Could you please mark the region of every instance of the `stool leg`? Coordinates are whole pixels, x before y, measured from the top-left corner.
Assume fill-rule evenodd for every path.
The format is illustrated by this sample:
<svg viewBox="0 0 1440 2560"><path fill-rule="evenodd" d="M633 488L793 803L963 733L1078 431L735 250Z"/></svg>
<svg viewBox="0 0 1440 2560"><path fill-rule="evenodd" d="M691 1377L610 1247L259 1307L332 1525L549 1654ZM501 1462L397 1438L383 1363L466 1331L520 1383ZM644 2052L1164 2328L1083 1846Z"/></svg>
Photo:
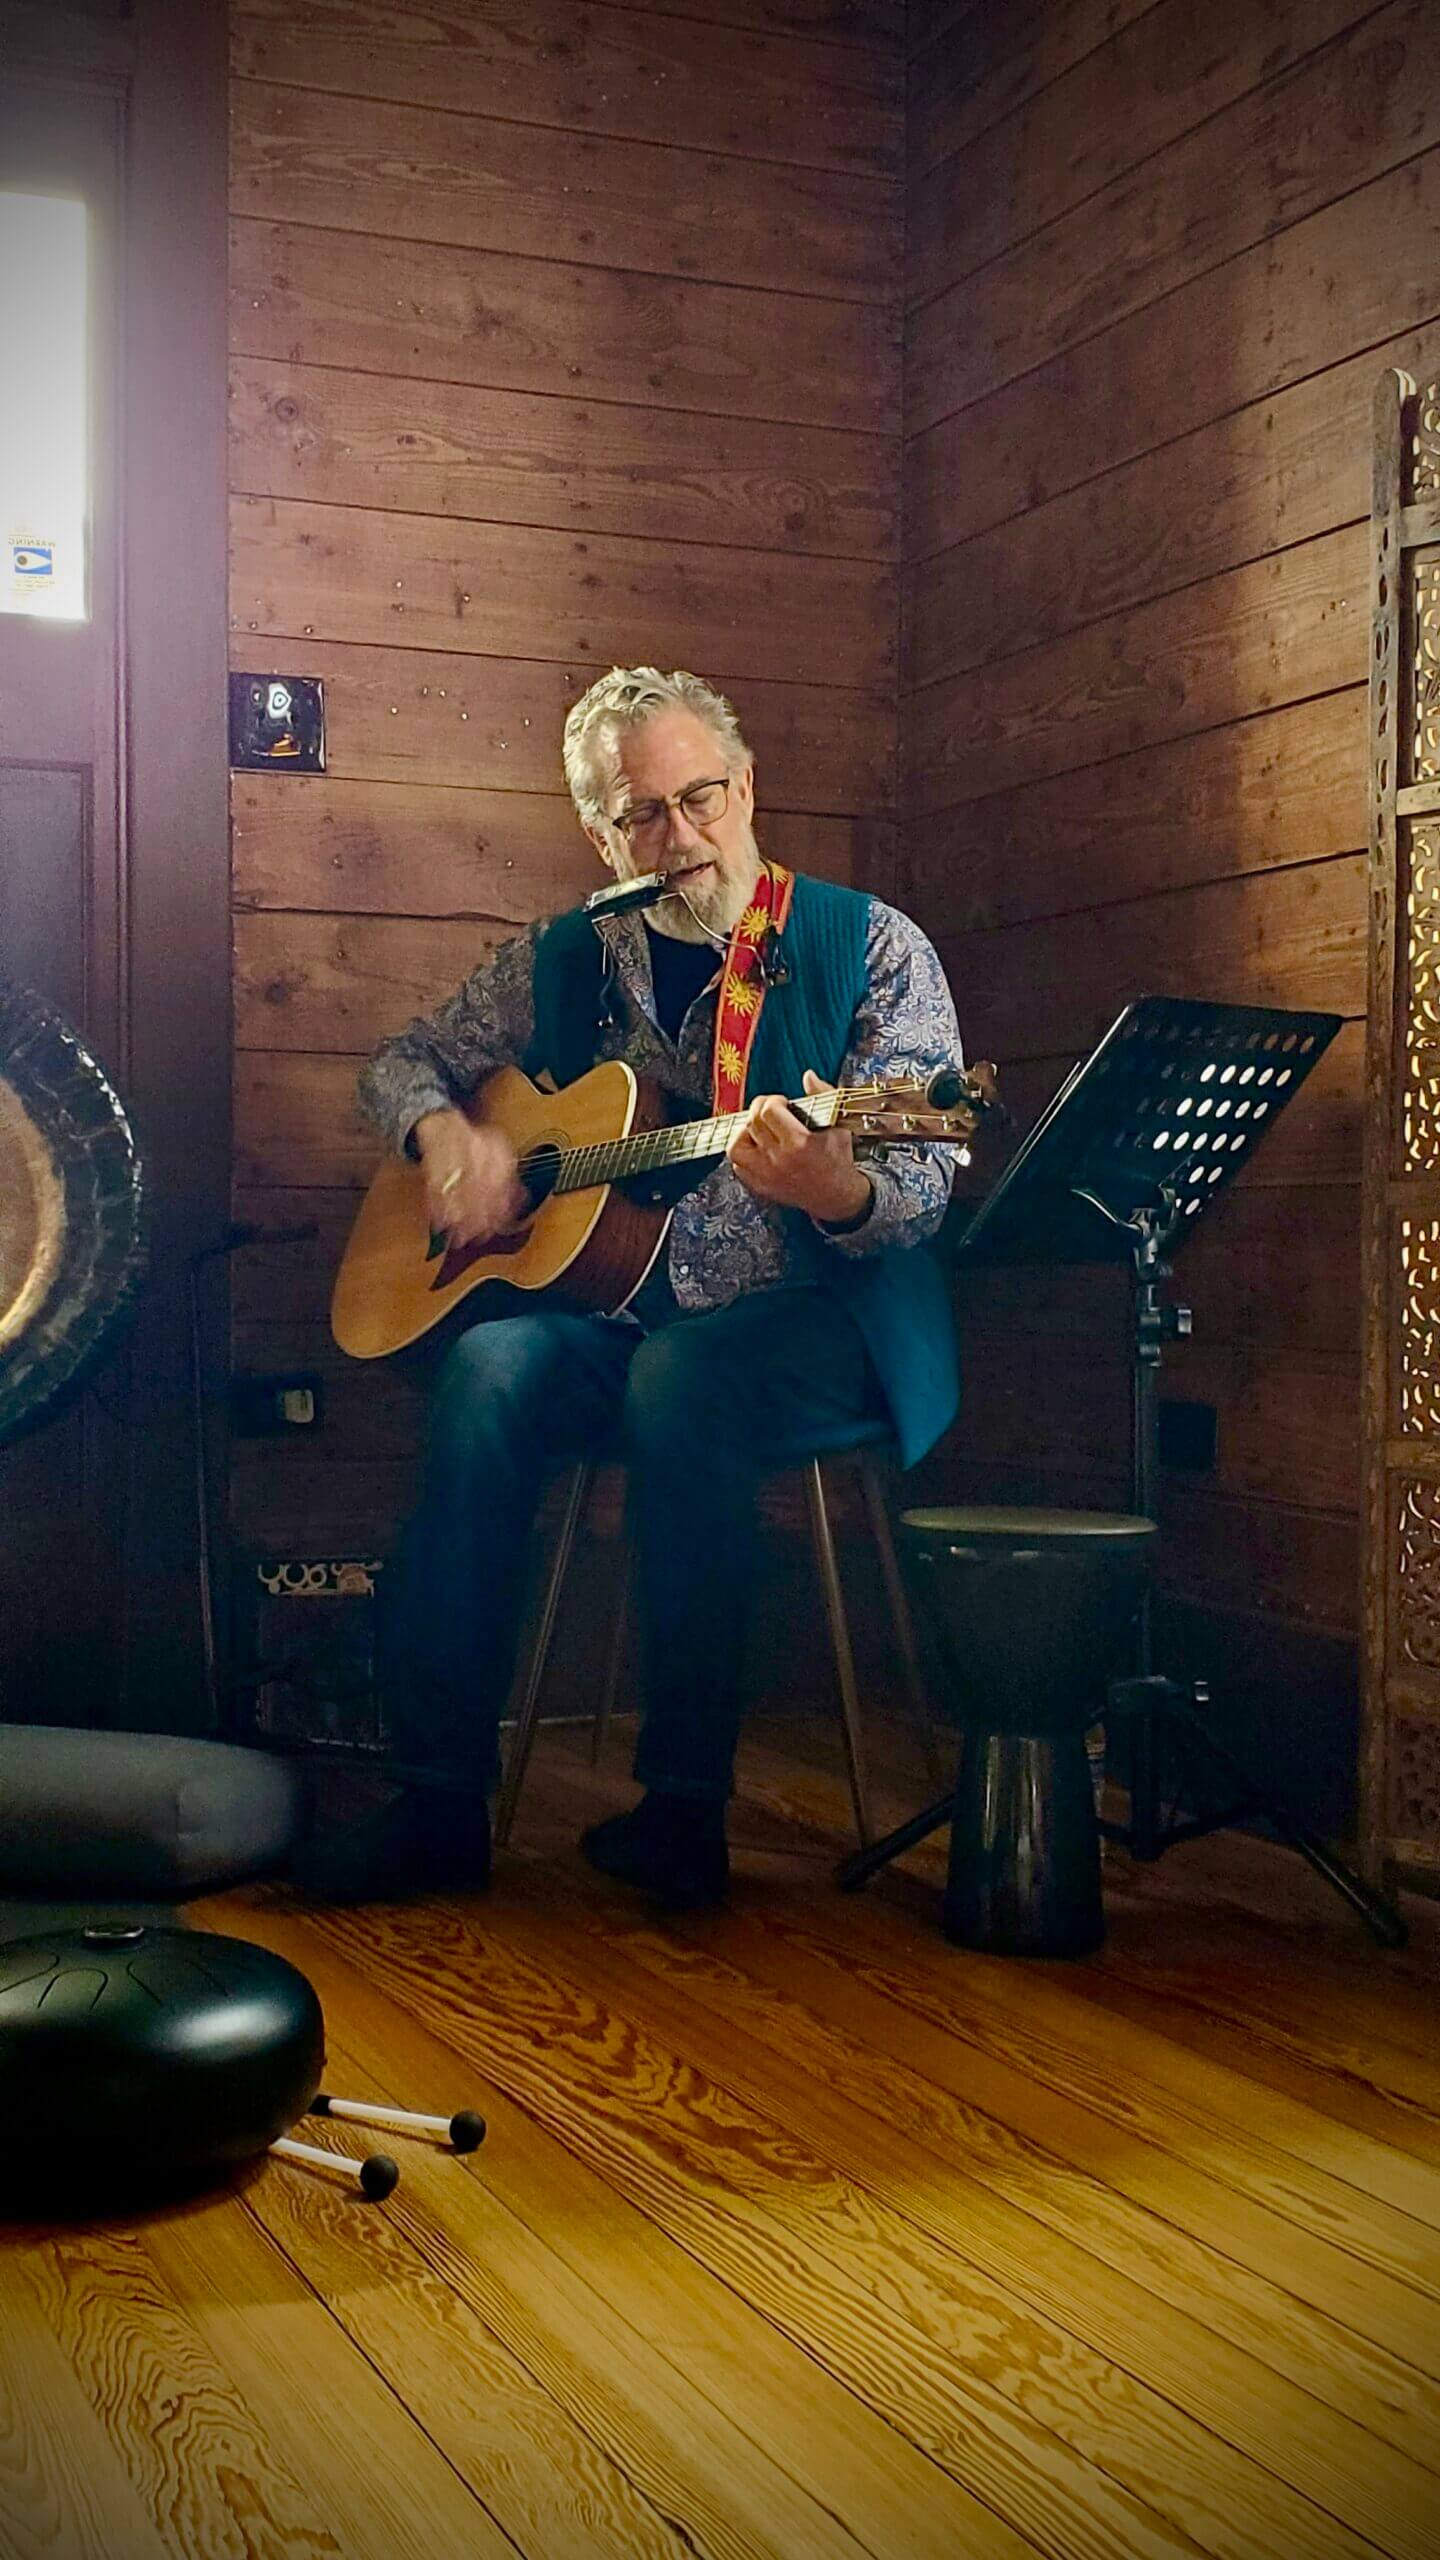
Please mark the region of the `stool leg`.
<svg viewBox="0 0 1440 2560"><path fill-rule="evenodd" d="M919 1657L913 1618L898 1563L879 1471L873 1460L863 1455L860 1461L861 1489L882 1575L913 1718L923 1750L928 1777L933 1784L941 1784L942 1777L928 1695Z"/></svg>
<svg viewBox="0 0 1440 2560"><path fill-rule="evenodd" d="M508 1841L535 1734L541 1691L561 1595L577 1532L595 1472L590 1462L580 1461L573 1471L514 1732L507 1760L495 1824L495 1842L502 1847Z"/></svg>
<svg viewBox="0 0 1440 2560"><path fill-rule="evenodd" d="M605 1684L592 1732L591 1766L599 1766L614 1712L627 1638L635 1564L633 1544L627 1535L624 1540L622 1568Z"/></svg>
<svg viewBox="0 0 1440 2560"><path fill-rule="evenodd" d="M874 1834L869 1812L858 1696L852 1650L820 1459L811 1459L804 1470L813 1543L824 1594L828 1624L841 1700L843 1730L856 1830L862 1845L868 1845Z"/></svg>

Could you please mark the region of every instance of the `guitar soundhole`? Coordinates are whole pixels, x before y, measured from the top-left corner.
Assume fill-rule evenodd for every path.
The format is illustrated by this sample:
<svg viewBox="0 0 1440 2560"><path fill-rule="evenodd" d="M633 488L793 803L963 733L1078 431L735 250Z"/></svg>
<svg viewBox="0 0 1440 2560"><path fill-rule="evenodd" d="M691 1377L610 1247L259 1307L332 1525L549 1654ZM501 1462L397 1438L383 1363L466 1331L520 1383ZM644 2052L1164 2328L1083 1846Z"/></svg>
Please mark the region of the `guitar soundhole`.
<svg viewBox="0 0 1440 2560"><path fill-rule="evenodd" d="M538 1210L551 1195L558 1177L562 1150L557 1143L547 1141L527 1148L519 1163L518 1170L530 1210Z"/></svg>

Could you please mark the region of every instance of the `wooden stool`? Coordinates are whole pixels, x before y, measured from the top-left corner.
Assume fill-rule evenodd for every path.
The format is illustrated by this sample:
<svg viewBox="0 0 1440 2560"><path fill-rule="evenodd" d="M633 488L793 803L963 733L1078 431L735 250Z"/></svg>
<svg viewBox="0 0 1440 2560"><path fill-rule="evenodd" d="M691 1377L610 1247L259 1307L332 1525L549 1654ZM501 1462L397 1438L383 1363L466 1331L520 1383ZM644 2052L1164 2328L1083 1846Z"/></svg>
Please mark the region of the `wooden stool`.
<svg viewBox="0 0 1440 2560"><path fill-rule="evenodd" d="M825 1603L828 1630L839 1691L848 1776L857 1834L863 1844L872 1839L858 1692L826 1484L826 1467L842 1457L856 1460L863 1502L881 1573L912 1710L923 1739L928 1767L935 1769L934 1742L911 1616L892 1538L883 1484L885 1465L897 1456L887 1428L862 1426L829 1451L774 1466L770 1475L798 1472L803 1476L812 1545ZM496 1815L495 1839L502 1846L509 1838L538 1723L542 1687L575 1540L587 1510L600 1461L586 1459L576 1464L569 1479L559 1533L528 1661ZM604 1687L593 1730L592 1761L598 1761L613 1712L623 1660L634 1561L628 1539Z"/></svg>
<svg viewBox="0 0 1440 2560"><path fill-rule="evenodd" d="M951 1836L943 1925L950 1939L994 1953L1059 1955L1089 1953L1103 1938L1098 1829L1085 1734L1104 1713L1106 1685L1143 1597L1157 1534L1153 1521L1133 1515L983 1507L910 1510L900 1522L900 1550L947 1679L943 1709L962 1729L955 1793L845 1864L838 1880L849 1889L862 1884L882 1865L948 1820Z"/></svg>

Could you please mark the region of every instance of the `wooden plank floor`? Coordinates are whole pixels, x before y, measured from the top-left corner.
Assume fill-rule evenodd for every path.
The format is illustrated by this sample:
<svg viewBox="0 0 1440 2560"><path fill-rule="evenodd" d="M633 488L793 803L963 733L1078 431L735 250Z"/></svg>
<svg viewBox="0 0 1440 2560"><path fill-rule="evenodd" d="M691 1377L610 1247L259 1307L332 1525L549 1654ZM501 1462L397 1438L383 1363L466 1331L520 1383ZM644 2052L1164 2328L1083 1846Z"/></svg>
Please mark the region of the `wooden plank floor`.
<svg viewBox="0 0 1440 2560"><path fill-rule="evenodd" d="M1079 1967L975 1959L941 1940L934 1850L852 1900L827 1881L845 1826L832 1734L796 1724L747 1741L733 1908L665 1926L587 1872L573 1849L579 1823L630 1794L619 1767L596 1777L574 1737L548 1732L492 1895L339 1915L271 1887L193 1907L190 1917L285 1952L313 1978L327 2012L329 2086L441 2112L476 2103L492 2129L473 2160L410 2144L390 2203L366 2207L329 2179L270 2162L222 2195L132 2223L8 2228L0 2268L0 2560L158 2560L158 2555L449 2560L451 2555L743 2560L1192 2560L1435 2560L1440 2551L1440 1909L1412 1904L1412 1949L1386 1958L1298 1860L1234 1835L1175 1853L1149 1874L1109 1861L1107 1947ZM332 2148L363 2149L354 2128L313 2127ZM897 1813L920 1792L896 1778Z"/></svg>

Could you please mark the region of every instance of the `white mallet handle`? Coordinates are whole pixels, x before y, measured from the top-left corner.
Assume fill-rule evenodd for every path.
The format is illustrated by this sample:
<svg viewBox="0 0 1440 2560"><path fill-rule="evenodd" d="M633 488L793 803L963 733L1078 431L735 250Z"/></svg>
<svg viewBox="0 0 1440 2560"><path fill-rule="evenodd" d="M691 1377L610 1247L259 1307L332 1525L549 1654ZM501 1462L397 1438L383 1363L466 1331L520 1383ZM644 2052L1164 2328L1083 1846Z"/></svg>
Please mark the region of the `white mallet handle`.
<svg viewBox="0 0 1440 2560"><path fill-rule="evenodd" d="M307 2167L314 2167L335 2173L353 2182L369 2200L378 2201L392 2193L400 2177L397 2165L389 2156L378 2152L359 2160L287 2138L279 2138L269 2146L272 2153Z"/></svg>
<svg viewBox="0 0 1440 2560"><path fill-rule="evenodd" d="M370 2125L397 2128L407 2131L448 2135L451 2118L323 2095L315 2103L311 2111L337 2119Z"/></svg>
<svg viewBox="0 0 1440 2560"><path fill-rule="evenodd" d="M462 2110L449 2117L340 2098L321 2092L312 2103L311 2113L367 2125L392 2128L409 2135L430 2134L446 2138L458 2152L469 2152L477 2148L485 2136L485 2121L472 2110Z"/></svg>
<svg viewBox="0 0 1440 2560"><path fill-rule="evenodd" d="M286 2138L278 2138L269 2147L273 2154L308 2166L322 2168L359 2183L362 2163L343 2154Z"/></svg>

